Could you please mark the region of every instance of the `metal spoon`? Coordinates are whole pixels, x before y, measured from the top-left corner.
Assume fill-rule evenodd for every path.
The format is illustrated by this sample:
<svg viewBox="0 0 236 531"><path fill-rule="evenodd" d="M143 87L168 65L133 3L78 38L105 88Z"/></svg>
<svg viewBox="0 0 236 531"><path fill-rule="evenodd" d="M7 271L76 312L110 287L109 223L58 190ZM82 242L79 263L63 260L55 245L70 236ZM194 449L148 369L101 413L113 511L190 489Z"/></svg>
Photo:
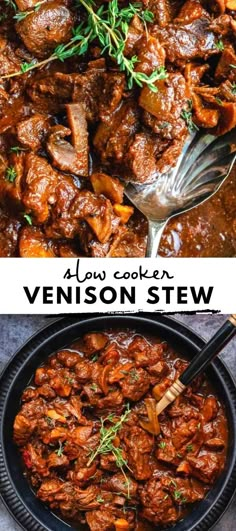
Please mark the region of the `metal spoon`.
<svg viewBox="0 0 236 531"><path fill-rule="evenodd" d="M188 139L175 167L165 174L160 175L154 183L143 185L130 182L125 189L125 194L134 205L147 217L149 227L146 257L157 257L159 245L164 228L170 218L194 208L215 194L230 173L236 158L236 128L222 137L216 137L212 135L198 133Z"/></svg>

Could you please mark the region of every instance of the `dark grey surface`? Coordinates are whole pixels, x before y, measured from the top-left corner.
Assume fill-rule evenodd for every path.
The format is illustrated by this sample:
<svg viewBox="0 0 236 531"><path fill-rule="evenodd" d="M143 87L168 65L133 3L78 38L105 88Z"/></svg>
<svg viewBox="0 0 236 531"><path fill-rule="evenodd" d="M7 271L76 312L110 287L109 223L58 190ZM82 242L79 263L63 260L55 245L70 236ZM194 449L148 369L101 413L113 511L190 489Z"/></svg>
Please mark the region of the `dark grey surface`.
<svg viewBox="0 0 236 531"><path fill-rule="evenodd" d="M5 364L19 347L34 333L43 326L53 320L42 316L0 316L1 345L0 346L0 363L2 367ZM197 333L208 340L225 320L225 316L213 315L192 315L176 314L174 317L192 328ZM219 523L214 527L214 531L233 531L236 527L236 498ZM20 527L15 523L0 501L0 531L19 531ZM236 353L236 338L224 350L222 356L228 366L236 379L236 365L235 361Z"/></svg>

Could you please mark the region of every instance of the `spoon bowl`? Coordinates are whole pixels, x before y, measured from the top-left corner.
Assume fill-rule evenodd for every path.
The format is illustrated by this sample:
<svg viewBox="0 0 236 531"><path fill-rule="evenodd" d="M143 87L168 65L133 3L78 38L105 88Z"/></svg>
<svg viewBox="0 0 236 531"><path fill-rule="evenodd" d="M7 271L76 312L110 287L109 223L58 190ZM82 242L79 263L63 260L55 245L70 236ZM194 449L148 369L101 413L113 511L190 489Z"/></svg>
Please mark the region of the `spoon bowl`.
<svg viewBox="0 0 236 531"><path fill-rule="evenodd" d="M192 209L205 201L214 195L229 175L236 159L236 128L222 137L198 133L189 137L175 167L168 172L159 176L156 181L148 184L140 184L129 182L125 189L125 194L129 199L147 218L149 227L146 257L157 257L160 240L165 226L170 218Z"/></svg>

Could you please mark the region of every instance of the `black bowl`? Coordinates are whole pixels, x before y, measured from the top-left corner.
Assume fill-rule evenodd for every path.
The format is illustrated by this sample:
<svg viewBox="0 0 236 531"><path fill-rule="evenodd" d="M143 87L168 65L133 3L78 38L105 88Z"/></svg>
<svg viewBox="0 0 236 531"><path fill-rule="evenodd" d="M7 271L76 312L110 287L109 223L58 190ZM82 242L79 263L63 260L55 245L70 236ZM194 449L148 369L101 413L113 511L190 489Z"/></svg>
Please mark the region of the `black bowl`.
<svg viewBox="0 0 236 531"><path fill-rule="evenodd" d="M80 336L87 332L111 328L131 328L141 333L148 334L163 338L181 354L191 359L204 346L204 341L185 326L168 317L161 316L110 315L96 317L84 316L78 320L72 317L59 320L48 326L32 337L15 355L3 372L0 382L0 408L2 416L0 447L0 490L2 498L8 509L20 525L27 531L68 531L71 527L50 511L41 501L36 498L23 474L22 464L17 450L13 442L12 435L13 420L17 413L22 392L27 385L37 367L53 352L68 345ZM231 376L221 360L217 359L207 370L207 374L219 396L225 405L229 428L229 444L225 469L204 500L194 506L191 513L170 529L176 531L208 531L219 519L227 507L234 493L236 480L236 386Z"/></svg>

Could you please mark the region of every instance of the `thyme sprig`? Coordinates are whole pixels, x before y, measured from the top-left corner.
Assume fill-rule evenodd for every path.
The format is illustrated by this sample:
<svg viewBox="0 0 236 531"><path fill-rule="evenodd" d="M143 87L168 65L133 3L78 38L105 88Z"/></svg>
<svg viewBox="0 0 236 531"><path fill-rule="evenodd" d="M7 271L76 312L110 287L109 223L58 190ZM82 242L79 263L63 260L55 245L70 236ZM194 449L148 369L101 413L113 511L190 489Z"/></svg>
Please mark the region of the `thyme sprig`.
<svg viewBox="0 0 236 531"><path fill-rule="evenodd" d="M63 61L76 55L81 55L87 52L89 46L93 41L98 40L101 47L101 55L106 54L117 63L119 69L127 74L128 89L132 89L135 84L141 87L146 83L153 92L157 92L156 81L167 78L167 72L163 66L156 69L148 76L148 75L135 69L139 58L135 55L130 58L125 57L125 47L129 29L129 24L134 16L138 16L146 29L146 24L153 21L153 14L147 10L143 10L141 3L134 3L120 9L118 4L118 0L112 0L106 5L101 5L95 12L93 0L77 0L77 7L82 7L88 12L87 20L74 28L72 37L68 43L57 46L51 56L41 62L23 63L19 71L2 77L4 79L18 76L33 69L42 67L51 62L57 59ZM39 7L44 2L38 2Z"/></svg>
<svg viewBox="0 0 236 531"><path fill-rule="evenodd" d="M190 98L187 103L188 103L188 105L187 109L182 109L181 115L180 115L183 120L185 121L189 131L190 132L198 131L199 129L197 125L193 122L192 115L192 101Z"/></svg>
<svg viewBox="0 0 236 531"><path fill-rule="evenodd" d="M125 482L124 483L125 487L127 487L127 498L130 499L130 481L125 472L124 467L131 471L126 460L124 459L122 449L117 447L113 444L114 440L124 423L127 422L130 412L129 404L125 411L121 416L117 422L115 422L114 415L112 414L105 418L101 418L100 437L100 442L96 450L92 451L89 459L87 464L88 468L94 460L98 455L104 455L112 453L115 458L116 465L121 471L124 477ZM111 423L110 427L106 427L107 422Z"/></svg>
<svg viewBox="0 0 236 531"><path fill-rule="evenodd" d="M23 20L28 16L31 14L35 13L35 12L39 11L39 10L41 6L42 5L48 1L46 0L42 0L38 2L34 5L34 6L32 10L17 12L14 16L13 18L18 21L18 22Z"/></svg>

